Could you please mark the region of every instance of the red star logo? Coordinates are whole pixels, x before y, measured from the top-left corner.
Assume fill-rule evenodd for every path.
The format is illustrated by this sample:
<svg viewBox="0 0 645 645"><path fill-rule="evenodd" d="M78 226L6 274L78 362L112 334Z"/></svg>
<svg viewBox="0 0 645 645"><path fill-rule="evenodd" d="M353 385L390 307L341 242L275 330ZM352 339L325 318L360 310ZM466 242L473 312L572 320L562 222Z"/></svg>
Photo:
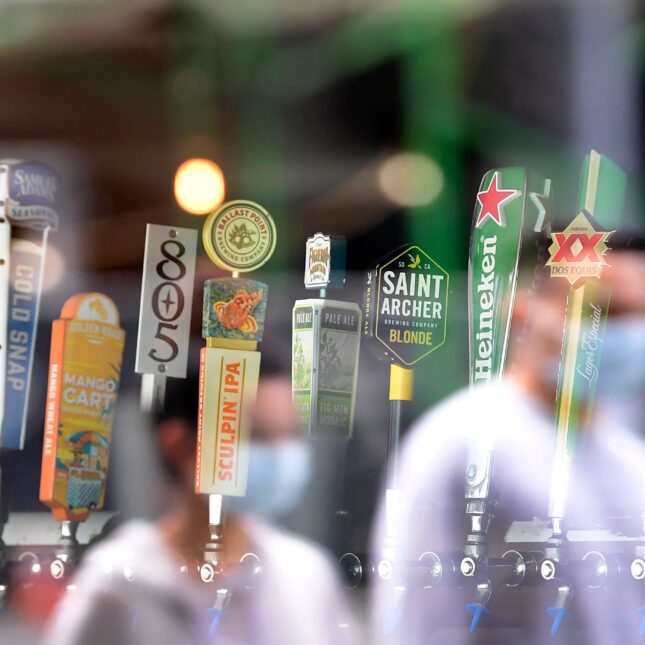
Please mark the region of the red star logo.
<svg viewBox="0 0 645 645"><path fill-rule="evenodd" d="M499 172L495 172L491 181L487 189L479 192L477 195L477 201L482 206L476 222L476 227L480 227L487 217L491 218L500 226L504 226L502 207L507 203L519 195L521 191L512 189L505 190L498 187L498 182Z"/></svg>

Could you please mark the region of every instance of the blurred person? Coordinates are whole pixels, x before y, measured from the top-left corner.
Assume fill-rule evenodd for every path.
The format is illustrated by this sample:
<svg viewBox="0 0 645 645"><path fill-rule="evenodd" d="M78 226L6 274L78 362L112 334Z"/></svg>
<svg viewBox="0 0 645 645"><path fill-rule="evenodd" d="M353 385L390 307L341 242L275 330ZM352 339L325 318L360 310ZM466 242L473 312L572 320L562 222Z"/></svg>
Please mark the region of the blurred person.
<svg viewBox="0 0 645 645"><path fill-rule="evenodd" d="M87 554L75 578L76 591L70 592L46 631L45 643L72 645L109 643L202 644L348 645L358 642L358 628L346 603L333 564L320 548L278 527L274 521L296 506L311 476L309 444L295 435L290 380L276 371L261 376L253 416L249 476L246 497L226 499L224 532L225 580L232 594L214 634L209 634L213 623L206 610L213 606L217 586L201 583L198 571L205 545L211 539L208 524L208 497L194 494L197 393L197 380L169 380L165 411L155 421L155 436L167 479L167 509L154 523L141 520L130 521L118 528ZM258 555L262 574L254 576L239 562L247 552ZM179 572L183 564L188 574Z"/></svg>
<svg viewBox="0 0 645 645"><path fill-rule="evenodd" d="M550 620L546 609L555 602L556 586L543 585L536 589L497 589L490 604L495 621L483 621L474 634L469 634L465 605L473 601L474 590L445 587L429 590L414 582L415 571L408 567L425 552L463 552L468 532L464 486L469 443L483 435L492 438L496 446L494 478L499 501L489 532L490 557L500 557L508 548L541 549L543 544L506 545L503 538L513 520L546 519L555 433L554 410L568 282L539 275L536 289L518 288L513 313L513 331L506 374L500 381L457 392L420 418L403 440L397 468L400 503L388 533L396 536L395 572L390 580L372 579L374 641L410 645L418 643L548 643ZM640 251L612 251L603 281L612 291L602 362L597 383L595 413L588 436L578 437L569 495L569 519L579 528L593 528L609 517L628 512L635 518L644 508L638 494L645 467L645 442L642 411L645 394L645 258ZM640 642L636 606L645 604L642 589L626 584L609 594L594 590L575 590L571 613L577 617L559 631L562 642L594 645L616 642ZM386 532L386 509L383 497L374 527L372 550L375 565L383 557ZM633 550L623 544L607 549L633 555ZM606 301L610 293L598 294Z"/></svg>

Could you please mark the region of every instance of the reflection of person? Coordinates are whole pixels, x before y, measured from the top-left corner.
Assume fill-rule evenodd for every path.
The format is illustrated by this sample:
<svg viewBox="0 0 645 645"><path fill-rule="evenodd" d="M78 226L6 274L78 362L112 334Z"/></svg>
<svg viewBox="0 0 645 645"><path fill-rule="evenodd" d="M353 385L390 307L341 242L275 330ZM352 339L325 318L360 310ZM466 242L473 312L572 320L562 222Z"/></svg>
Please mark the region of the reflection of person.
<svg viewBox="0 0 645 645"><path fill-rule="evenodd" d="M396 537L397 547L394 564L398 573L386 582L375 576L374 595L374 628L379 641L409 645L417 643L543 643L549 639L550 620L545 609L555 601L555 588L499 590L489 606L501 629L492 629L484 623L475 635L468 634L469 617L464 607L473 600L474 589L425 589L413 582L411 565L425 552L462 552L468 530L465 519L464 478L469 442L489 436L497 448L495 474L501 496L489 534L492 557L499 557L509 548L528 550L544 546L537 544L504 544L504 536L512 521L546 517L553 449L555 389L557 381L567 285L565 280L543 279L535 292L518 289L513 315L513 329L523 331L515 335L506 375L500 382L457 393L420 418L403 441L398 465L400 497L398 513L386 533ZM642 406L645 389L645 259L639 252L613 252L603 280L613 288L592 430L588 437L577 437L578 446L571 485L569 507L571 520L580 528L592 528L609 516L630 513L634 518L643 511L634 505L643 470ZM624 583L618 592L608 594L593 589L577 589L569 627L564 627L566 642L593 645L618 641L638 641L637 588ZM383 556L386 532L385 498L376 521L372 551L377 561ZM632 553L624 544L593 545L601 551ZM572 545L572 554L580 557L593 548Z"/></svg>
<svg viewBox="0 0 645 645"><path fill-rule="evenodd" d="M197 567L209 538L207 499L194 494L197 383L171 380L168 387L166 412L156 422L156 437L168 480L167 509L155 524L136 520L121 526L88 554L76 577L76 590L71 592L47 630L46 643L76 644L125 643L214 643L297 645L333 645L356 642L356 626L347 609L333 566L319 548L277 527L271 520L295 507L309 479L310 467L308 444L294 436L289 378L274 374L261 377L254 416L247 497L229 499L224 532L225 562L238 563L249 551L259 556L262 574L254 576L242 565L228 565L225 574L232 593L214 638L208 635L212 624L206 609L213 606L215 593L213 585L204 585L199 579ZM179 573L182 563L189 573Z"/></svg>

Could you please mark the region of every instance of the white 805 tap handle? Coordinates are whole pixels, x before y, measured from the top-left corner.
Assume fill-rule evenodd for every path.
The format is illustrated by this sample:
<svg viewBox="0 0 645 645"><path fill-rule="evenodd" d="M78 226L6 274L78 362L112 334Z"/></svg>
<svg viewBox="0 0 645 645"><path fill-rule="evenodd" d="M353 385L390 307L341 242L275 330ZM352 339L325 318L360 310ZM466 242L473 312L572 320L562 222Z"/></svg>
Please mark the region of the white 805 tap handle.
<svg viewBox="0 0 645 645"><path fill-rule="evenodd" d="M197 241L197 230L148 224L146 238L135 370L138 373L184 378L186 377Z"/></svg>

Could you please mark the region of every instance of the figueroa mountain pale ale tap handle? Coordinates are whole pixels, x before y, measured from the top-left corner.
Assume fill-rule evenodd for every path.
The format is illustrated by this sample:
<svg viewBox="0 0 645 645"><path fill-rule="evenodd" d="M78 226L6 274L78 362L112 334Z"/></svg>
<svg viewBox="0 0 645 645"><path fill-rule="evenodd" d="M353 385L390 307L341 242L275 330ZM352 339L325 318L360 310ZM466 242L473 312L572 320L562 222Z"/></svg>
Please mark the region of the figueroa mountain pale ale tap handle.
<svg viewBox="0 0 645 645"><path fill-rule="evenodd" d="M348 439L352 432L361 332L361 310L355 303L325 299L327 289L343 287L345 280L345 267L346 245L344 238L318 233L307 240L305 264L305 288L320 289L320 299L297 300L293 308L292 395L299 425L306 434L316 438L337 437Z"/></svg>
<svg viewBox="0 0 645 645"><path fill-rule="evenodd" d="M62 308L60 319L53 322L45 417L44 441L40 493L40 500L50 507L55 518L62 521L80 522L86 519L89 513L102 507L104 499L113 419L117 398L125 336L123 329L119 325L119 313L113 301L102 293L83 293L70 298Z"/></svg>

